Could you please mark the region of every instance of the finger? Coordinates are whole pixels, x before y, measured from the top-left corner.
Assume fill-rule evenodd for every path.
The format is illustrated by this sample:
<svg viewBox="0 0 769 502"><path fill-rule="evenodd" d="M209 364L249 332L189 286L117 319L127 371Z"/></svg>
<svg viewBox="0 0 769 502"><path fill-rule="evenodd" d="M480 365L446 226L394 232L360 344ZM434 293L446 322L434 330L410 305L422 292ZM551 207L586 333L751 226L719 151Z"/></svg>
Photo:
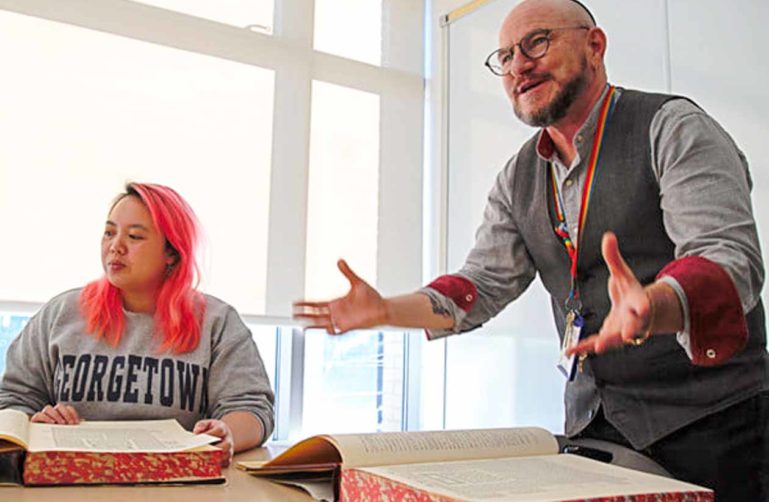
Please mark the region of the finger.
<svg viewBox="0 0 769 502"><path fill-rule="evenodd" d="M602 244L602 254L611 275L617 277L626 277L629 275L634 277L632 271L625 261L620 252L616 235L612 232L607 232L603 235Z"/></svg>
<svg viewBox="0 0 769 502"><path fill-rule="evenodd" d="M351 286L354 286L358 282L363 282L352 270L349 266L345 260L341 259L337 263L339 270L343 273L350 283Z"/></svg>
<svg viewBox="0 0 769 502"><path fill-rule="evenodd" d="M599 335L596 339L594 345L594 351L597 355L605 352L610 349L622 346L624 342L622 337L619 332L612 332L605 335Z"/></svg>
<svg viewBox="0 0 769 502"><path fill-rule="evenodd" d="M307 309L314 310L318 310L328 308L328 301L297 301L292 304L294 310L306 311Z"/></svg>
<svg viewBox="0 0 769 502"><path fill-rule="evenodd" d="M74 407L65 404L59 403L55 407L65 419L67 424L71 425L75 425L79 423L80 419L78 414Z"/></svg>
<svg viewBox="0 0 769 502"><path fill-rule="evenodd" d="M613 310L605 319L597 335L599 335L594 342L594 348L596 355L604 352L609 348L622 345L623 341L622 334L622 321L618 314Z"/></svg>
<svg viewBox="0 0 769 502"><path fill-rule="evenodd" d="M622 297L622 291L619 284L619 279L615 276L610 276L608 283L608 291L610 299L612 306L617 305L620 301Z"/></svg>
<svg viewBox="0 0 769 502"><path fill-rule="evenodd" d="M641 319L634 313L630 313L631 318L623 325L621 333L623 342L628 343L632 342L637 336L639 334L643 332L642 323Z"/></svg>
<svg viewBox="0 0 769 502"><path fill-rule="evenodd" d="M43 413L49 417L53 420L55 424L66 425L67 421L60 411L55 408L48 405L43 409Z"/></svg>
<svg viewBox="0 0 769 502"><path fill-rule="evenodd" d="M212 420L208 419L204 419L206 420L201 420L196 423L193 429L193 434L198 434L205 433L211 429L212 425Z"/></svg>
<svg viewBox="0 0 769 502"><path fill-rule="evenodd" d="M206 432L209 434L218 438L226 438L218 442L221 443L226 440L227 433L227 429L218 421L217 421L211 425L213 426Z"/></svg>
<svg viewBox="0 0 769 502"><path fill-rule="evenodd" d="M52 418L48 417L45 413L39 412L33 415L30 420L35 423L41 423L54 424L55 422Z"/></svg>
<svg viewBox="0 0 769 502"><path fill-rule="evenodd" d="M565 351L567 356L587 354L595 353L595 343L598 337L594 335L578 342L578 343Z"/></svg>
<svg viewBox="0 0 769 502"><path fill-rule="evenodd" d="M321 321L329 318L331 316L327 313L323 314L308 314L304 313L306 314L294 315L294 319L300 319L312 321L317 321L315 320Z"/></svg>

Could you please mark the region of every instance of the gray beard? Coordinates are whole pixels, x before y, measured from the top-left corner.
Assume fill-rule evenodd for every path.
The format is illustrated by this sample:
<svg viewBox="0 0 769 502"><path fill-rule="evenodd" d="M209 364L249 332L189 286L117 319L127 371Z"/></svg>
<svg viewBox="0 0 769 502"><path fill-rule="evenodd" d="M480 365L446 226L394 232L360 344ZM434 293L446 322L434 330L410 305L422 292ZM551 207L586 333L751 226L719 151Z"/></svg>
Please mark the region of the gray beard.
<svg viewBox="0 0 769 502"><path fill-rule="evenodd" d="M586 80L584 71L582 71L571 80L566 85L556 96L551 103L542 108L531 113L524 113L514 102L513 106L515 114L521 121L530 126L537 127L547 127L555 123L566 116L568 110L577 97L585 87Z"/></svg>

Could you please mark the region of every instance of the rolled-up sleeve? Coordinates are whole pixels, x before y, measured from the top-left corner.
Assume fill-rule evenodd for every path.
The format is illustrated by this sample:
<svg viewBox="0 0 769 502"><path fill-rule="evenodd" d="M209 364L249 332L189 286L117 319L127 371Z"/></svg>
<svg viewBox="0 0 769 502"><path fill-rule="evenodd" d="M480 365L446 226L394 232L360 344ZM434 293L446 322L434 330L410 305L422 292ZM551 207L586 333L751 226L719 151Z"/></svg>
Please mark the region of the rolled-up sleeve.
<svg viewBox="0 0 769 502"><path fill-rule="evenodd" d="M713 118L687 100L677 99L665 104L656 115L650 130L655 175L659 182L664 225L669 236L675 245L676 260L661 272L660 277L670 277L677 282L684 293L684 310L689 316L685 323L689 329L683 338L694 363L708 365L720 363L738 351L744 345L745 315L757 304L764 279L763 263L750 198L751 182L746 159L732 139ZM719 348L717 357L707 357L708 347L714 347L717 339ZM723 314L721 321L712 323L714 312ZM680 260L697 256L703 260ZM734 316L736 306L740 315Z"/></svg>

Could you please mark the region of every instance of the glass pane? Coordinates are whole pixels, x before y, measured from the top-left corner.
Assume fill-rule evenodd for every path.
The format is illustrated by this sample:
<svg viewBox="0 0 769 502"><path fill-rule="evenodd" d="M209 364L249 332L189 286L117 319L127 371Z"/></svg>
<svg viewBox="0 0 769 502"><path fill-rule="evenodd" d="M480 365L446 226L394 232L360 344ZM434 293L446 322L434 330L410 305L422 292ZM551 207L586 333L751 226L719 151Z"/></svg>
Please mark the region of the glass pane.
<svg viewBox="0 0 769 502"><path fill-rule="evenodd" d="M259 352L263 362L273 390L277 387L276 377L277 378L276 370L277 338L278 327L274 326L249 324L248 326L252 333L252 337L257 346Z"/></svg>
<svg viewBox="0 0 769 502"><path fill-rule="evenodd" d="M447 428L522 426L538 425L555 433L563 431L564 414L563 395L565 379L556 367L559 351L558 335L549 308L549 296L537 278L526 292L495 318L473 332L447 340L445 421ZM473 369L490 368L482 373ZM472 391L479 388L486 390L482 393Z"/></svg>
<svg viewBox="0 0 769 502"><path fill-rule="evenodd" d="M375 65L381 65L382 25L382 0L315 0L315 15L314 46L317 50Z"/></svg>
<svg viewBox="0 0 769 502"><path fill-rule="evenodd" d="M6 352L11 343L30 319L31 315L4 311L0 311L0 379L5 371L6 359Z"/></svg>
<svg viewBox="0 0 769 502"><path fill-rule="evenodd" d="M303 422L300 436L307 436L319 433L397 431L402 430L403 390L404 333L396 332L362 331L341 336L329 336L320 331L307 331L305 338Z"/></svg>
<svg viewBox="0 0 769 502"><path fill-rule="evenodd" d="M111 201L128 179L168 184L180 192L196 211L206 232L202 288L233 304L242 313L263 314L265 297L274 74L269 70L25 16L0 11L0 58L4 64L3 91L0 95L0 133L4 145L0 152L0 222L6 241L0 266L0 299L44 302L63 290L81 285L102 274L99 257L100 233Z"/></svg>
<svg viewBox="0 0 769 502"><path fill-rule="evenodd" d="M219 0L215 1L205 0L136 0L142 3L231 25L242 27L249 27L257 31L265 33L273 33L274 0Z"/></svg>
<svg viewBox="0 0 769 502"><path fill-rule="evenodd" d="M274 429L272 438L274 439L278 429L280 407L278 401L281 397L278 392L279 386L277 369L278 363L277 359L278 349L278 336L279 328L275 326L247 324L252 333L252 337L257 346L260 355L270 382L271 387L275 395L276 402L274 407L276 428Z"/></svg>
<svg viewBox="0 0 769 502"><path fill-rule="evenodd" d="M335 265L337 259L343 256L358 274L372 284L376 283L379 147L379 95L316 81L313 82L308 197L306 277L306 297L320 298L346 293L348 284Z"/></svg>

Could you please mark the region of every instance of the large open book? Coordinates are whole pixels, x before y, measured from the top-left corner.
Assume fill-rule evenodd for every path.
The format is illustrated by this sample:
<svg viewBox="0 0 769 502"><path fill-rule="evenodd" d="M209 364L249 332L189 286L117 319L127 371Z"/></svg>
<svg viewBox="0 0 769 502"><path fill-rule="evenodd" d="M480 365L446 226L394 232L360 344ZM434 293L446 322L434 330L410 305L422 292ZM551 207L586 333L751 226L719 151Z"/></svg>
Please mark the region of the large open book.
<svg viewBox="0 0 769 502"><path fill-rule="evenodd" d="M501 429L334 435L315 436L298 443L268 462L241 462L237 466L254 475L305 488L317 498L327 500L337 499L345 502L387 500L454 501L537 501L614 500L621 496L622 500L713 501L713 493L706 488L569 454L560 454L557 439L546 430L538 428ZM335 488L332 492L322 490L330 484Z"/></svg>
<svg viewBox="0 0 769 502"><path fill-rule="evenodd" d="M209 435L195 435L187 431L175 420L126 421L114 422L84 421L77 425L53 425L30 422L26 413L14 410L0 410L0 482L11 483L21 481L26 485L163 483L202 482L223 482L220 463L222 451L209 445L219 439Z"/></svg>

